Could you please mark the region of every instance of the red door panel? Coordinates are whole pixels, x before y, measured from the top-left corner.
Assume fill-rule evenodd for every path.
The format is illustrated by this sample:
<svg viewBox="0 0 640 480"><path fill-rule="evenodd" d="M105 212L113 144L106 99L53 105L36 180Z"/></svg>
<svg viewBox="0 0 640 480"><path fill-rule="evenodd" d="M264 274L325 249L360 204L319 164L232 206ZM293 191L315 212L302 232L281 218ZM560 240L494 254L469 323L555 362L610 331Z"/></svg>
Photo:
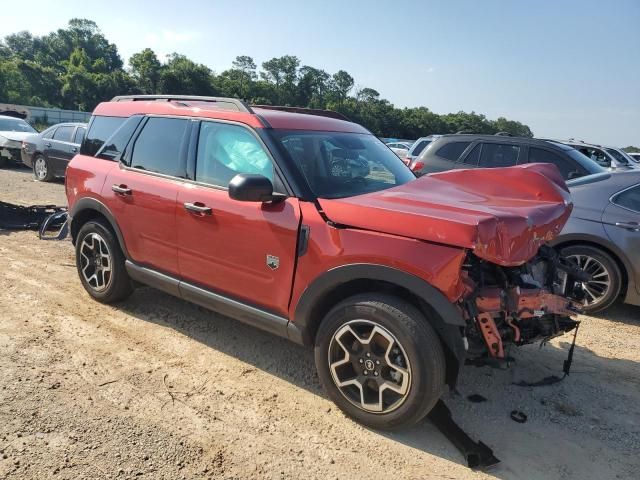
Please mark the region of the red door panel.
<svg viewBox="0 0 640 480"><path fill-rule="evenodd" d="M117 219L131 259L137 263L153 267L169 274L178 275L175 213L176 207L176 198L180 182L174 180L123 168L113 168L110 173L103 187L102 195L108 207ZM112 190L114 186L122 190L128 193L117 193Z"/></svg>
<svg viewBox="0 0 640 480"><path fill-rule="evenodd" d="M186 281L283 315L287 313L296 257L297 238L300 219L298 200L294 198L275 204L266 204L236 201L229 198L227 191L185 183L179 190L176 208L176 224L178 248L178 259L181 276ZM202 213L185 208L184 203L211 208L211 213Z"/></svg>

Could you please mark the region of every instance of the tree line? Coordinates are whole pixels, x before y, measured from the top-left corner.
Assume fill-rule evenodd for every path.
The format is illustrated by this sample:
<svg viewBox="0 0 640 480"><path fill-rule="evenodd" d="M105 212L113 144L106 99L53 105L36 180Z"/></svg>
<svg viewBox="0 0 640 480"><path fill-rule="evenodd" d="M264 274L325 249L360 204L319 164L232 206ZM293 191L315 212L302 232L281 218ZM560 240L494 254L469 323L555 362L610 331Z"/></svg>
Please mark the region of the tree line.
<svg viewBox="0 0 640 480"><path fill-rule="evenodd" d="M281 105L335 110L362 124L378 136L413 139L430 134L465 131L490 134L506 132L519 136L534 136L529 127L519 122L501 117L495 120L487 119L483 114L461 112L439 115L425 107L397 108L371 87L356 88L354 78L346 71L340 70L332 74L322 69L303 64L296 56L286 55L263 62L259 68L250 56L237 56L229 69L217 74L205 65L197 63L177 52L169 55L162 62L153 50L147 48L131 56L126 67L115 45L104 36L95 22L85 19L71 19L66 27L42 36L35 36L25 31L6 36L0 43L0 102L90 111L100 102L121 94L182 94L237 97L254 104Z"/></svg>

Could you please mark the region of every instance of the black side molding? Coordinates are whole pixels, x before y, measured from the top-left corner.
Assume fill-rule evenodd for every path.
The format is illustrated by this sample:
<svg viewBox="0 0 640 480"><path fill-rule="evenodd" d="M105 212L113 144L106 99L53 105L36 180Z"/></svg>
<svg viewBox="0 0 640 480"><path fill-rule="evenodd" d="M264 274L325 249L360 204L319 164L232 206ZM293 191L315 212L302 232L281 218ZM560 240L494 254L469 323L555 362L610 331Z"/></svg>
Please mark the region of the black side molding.
<svg viewBox="0 0 640 480"><path fill-rule="evenodd" d="M289 338L303 344L312 345L318 324L321 319L313 318L313 309L322 302L324 297L333 290L341 285L353 280L375 280L387 282L404 288L422 300L434 310L438 315L430 315L428 319L442 339L459 361L465 358L466 350L459 330L467 325L460 311L437 289L415 275L391 267L375 264L351 264L337 267L328 271L309 285L302 295L296 307L294 319L289 325Z"/></svg>
<svg viewBox="0 0 640 480"><path fill-rule="evenodd" d="M128 260L124 263L131 279L158 289L175 296L191 302L279 336L289 338L287 332L288 319L272 313L186 282L146 267L140 266Z"/></svg>

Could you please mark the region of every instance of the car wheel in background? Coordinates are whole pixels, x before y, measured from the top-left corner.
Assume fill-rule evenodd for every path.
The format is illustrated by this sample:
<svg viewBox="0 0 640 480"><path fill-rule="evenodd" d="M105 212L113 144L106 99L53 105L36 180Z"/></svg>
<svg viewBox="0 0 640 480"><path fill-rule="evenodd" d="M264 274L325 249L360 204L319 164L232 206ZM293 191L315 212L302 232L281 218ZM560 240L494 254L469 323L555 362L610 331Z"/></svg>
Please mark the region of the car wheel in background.
<svg viewBox="0 0 640 480"><path fill-rule="evenodd" d="M104 303L116 302L127 298L133 291L132 282L125 268L125 259L118 242L109 225L104 220L90 220L81 227L76 239L76 266L81 281L86 291L95 299Z"/></svg>
<svg viewBox="0 0 640 480"><path fill-rule="evenodd" d="M437 335L422 313L412 305L393 296L378 294L363 294L346 299L331 310L321 324L316 337L315 360L320 380L330 397L345 413L359 422L372 428L390 430L415 424L423 418L434 406L443 392L446 368L443 348Z"/></svg>
<svg viewBox="0 0 640 480"><path fill-rule="evenodd" d="M45 157L41 155L37 155L33 161L33 170L35 178L39 181L46 182L50 181L54 178L53 173L49 167L48 162Z"/></svg>
<svg viewBox="0 0 640 480"><path fill-rule="evenodd" d="M583 306L585 313L592 313L606 309L614 303L620 294L622 286L622 274L616 261L606 252L596 247L588 245L574 245L561 249L560 254L567 259L572 262L592 276L591 280L580 285L584 293Z"/></svg>

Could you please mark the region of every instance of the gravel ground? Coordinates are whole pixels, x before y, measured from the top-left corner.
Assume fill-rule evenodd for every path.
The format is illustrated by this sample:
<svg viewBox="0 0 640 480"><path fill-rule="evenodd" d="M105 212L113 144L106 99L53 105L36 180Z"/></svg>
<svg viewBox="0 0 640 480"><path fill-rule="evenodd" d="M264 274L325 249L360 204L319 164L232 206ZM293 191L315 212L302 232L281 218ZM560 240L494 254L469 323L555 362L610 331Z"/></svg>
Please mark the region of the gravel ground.
<svg viewBox="0 0 640 480"><path fill-rule="evenodd" d="M583 317L571 376L557 385L527 389L511 385L515 379L535 380L560 371L571 337L566 335L541 348L529 345L515 353L516 365L507 371L468 367L464 369L457 393L444 395L459 424L473 437L489 445L503 462L485 473L466 468L458 451L427 421L405 432L387 434L366 429L344 417L320 390L311 351L149 288L138 289L130 299L116 306L104 306L88 298L77 279L71 242L40 242L34 232L0 232L0 479L163 478L170 479L215 478L306 478L437 479L498 478L503 479L638 478L640 443L640 307L618 306L598 317ZM0 169L0 200L26 204L47 203L65 204L63 183L37 184L27 170ZM517 424L508 415L514 408L527 413L528 422ZM488 398L484 403L471 403L466 396L476 393Z"/></svg>

